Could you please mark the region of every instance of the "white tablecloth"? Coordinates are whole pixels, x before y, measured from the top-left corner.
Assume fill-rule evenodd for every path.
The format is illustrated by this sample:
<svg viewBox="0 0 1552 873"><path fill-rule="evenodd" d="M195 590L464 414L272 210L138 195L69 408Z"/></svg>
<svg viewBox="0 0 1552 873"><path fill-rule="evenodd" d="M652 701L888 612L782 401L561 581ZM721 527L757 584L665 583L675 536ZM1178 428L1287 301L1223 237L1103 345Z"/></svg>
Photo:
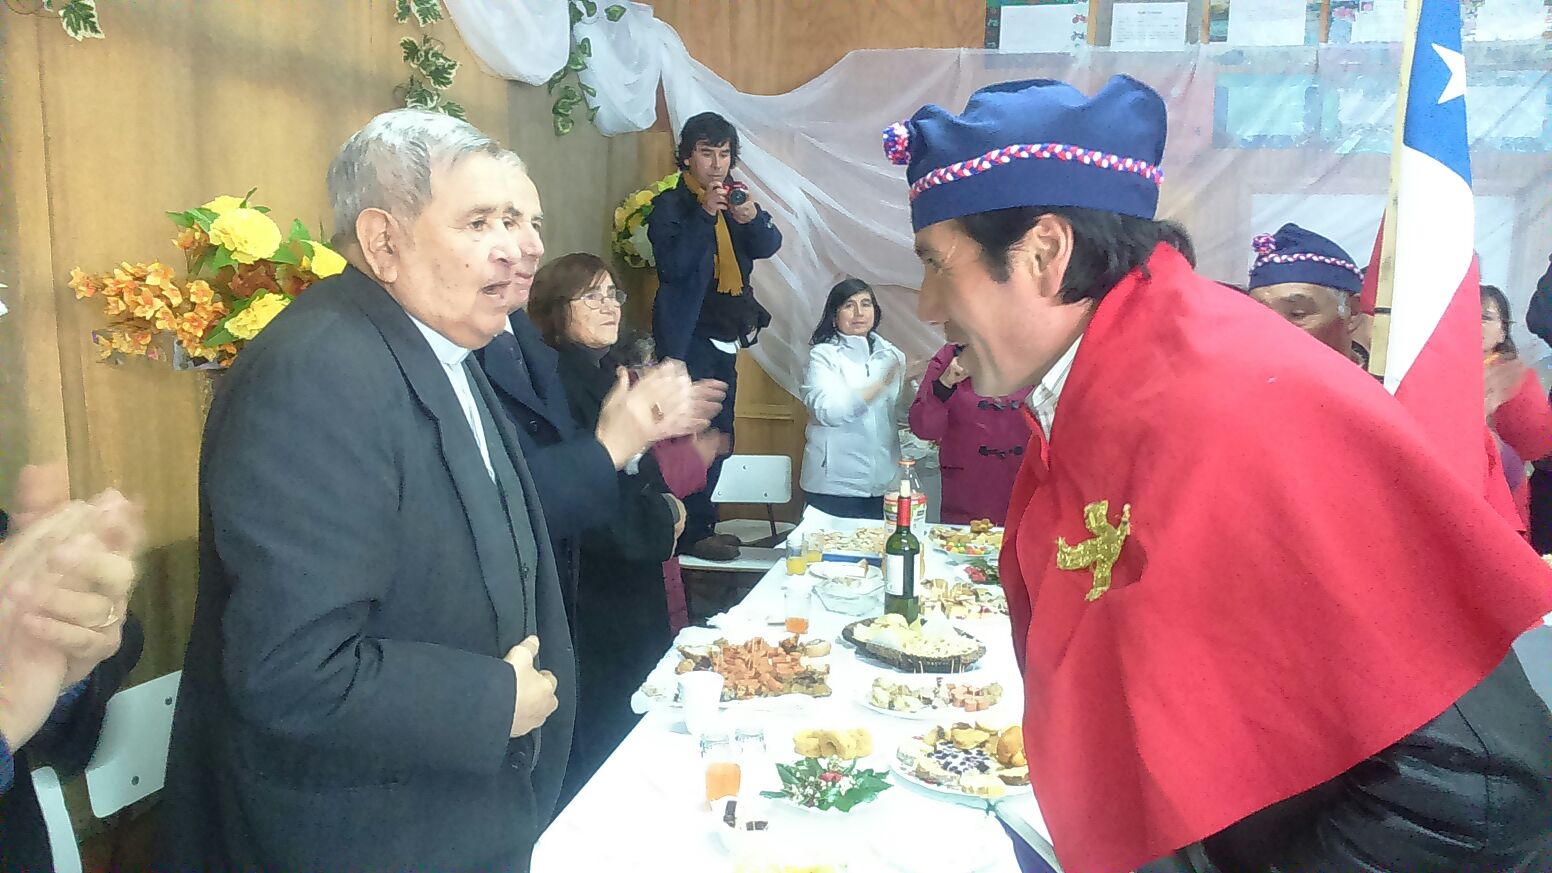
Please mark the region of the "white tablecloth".
<svg viewBox="0 0 1552 873"><path fill-rule="evenodd" d="M648 712L582 791L544 833L536 846L532 869L537 873L611 869L671 873L732 871L734 863L717 839L711 814L705 811L703 773L696 741L685 732L680 710L662 707ZM984 853L990 873L1017 873L1011 843L984 811L905 782L891 772L892 786L873 801L844 814L804 812L772 803L772 829L819 846L848 864L848 873L886 873L913 869L886 861L876 844L910 846L927 839L938 845L964 845L966 854ZM810 634L836 641L831 657L833 696L777 705L759 702L737 703L728 708L729 726L762 726L771 759L793 762L792 734L806 728L868 727L874 739L874 755L863 764L887 772L899 741L929 728L933 722L899 719L863 707L858 701L875 676L891 674L888 669L861 662L839 638L840 629L857 617L827 612L815 598ZM975 680L1001 682L1006 700L983 718L1011 724L1019 719L1023 700L1006 619L964 621L959 625L986 643L987 654L976 666ZM781 632L768 621L782 618L785 567L777 564L727 617L724 628L709 633L739 640L764 631ZM1032 795L1025 794L997 801L997 813L1054 865L1049 836ZM744 793L777 786L774 767L744 768ZM928 577L947 577L954 571L929 552ZM809 515L799 529L839 525L825 517ZM707 629L689 627L680 640L705 641ZM924 869L948 873L938 862Z"/></svg>

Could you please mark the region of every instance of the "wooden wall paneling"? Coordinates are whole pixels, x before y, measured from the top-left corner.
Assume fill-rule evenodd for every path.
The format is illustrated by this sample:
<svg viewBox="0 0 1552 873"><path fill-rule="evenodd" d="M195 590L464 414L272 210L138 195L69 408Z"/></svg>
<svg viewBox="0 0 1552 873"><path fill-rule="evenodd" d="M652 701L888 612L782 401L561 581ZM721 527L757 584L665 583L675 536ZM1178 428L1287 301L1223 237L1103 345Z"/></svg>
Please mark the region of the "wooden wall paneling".
<svg viewBox="0 0 1552 873"><path fill-rule="evenodd" d="M60 352L54 341L32 341L32 337L52 337L57 316L46 174L47 150L40 93L39 37L42 27L58 27L52 22L0 12L11 20L0 31L0 154L7 156L0 164L0 283L11 286L0 291L10 313L0 320L0 506L14 493L15 474L23 464L66 460L66 434Z"/></svg>
<svg viewBox="0 0 1552 873"><path fill-rule="evenodd" d="M372 115L394 107L393 87L408 76L396 42L417 29L394 22L392 3L318 4L298 0L242 1L174 8L166 4L116 4L101 10L107 39L74 43L52 21L5 13L8 33L36 29L36 63L8 80L8 99L33 87L32 111L31 129L23 118L19 139L46 143L45 153L23 210L46 218L22 223L48 257L30 256L38 288L50 287L57 320L30 321L23 342L30 360L55 351L61 385L56 404L61 405L74 490L83 494L114 484L144 504L152 545L134 608L148 621L148 650L137 675L149 676L178 667L192 610L195 580L196 486L204 377L139 360L117 367L96 364L88 334L103 322L99 303L75 300L65 284L71 267L100 272L123 260L163 260L182 267L162 211L259 186L256 197L284 221L296 216L312 227L330 222L323 172L341 142ZM501 137L507 129L507 83L481 72L449 22L430 29L464 65L452 90L475 124ZM25 52L7 52L7 70L24 63Z"/></svg>

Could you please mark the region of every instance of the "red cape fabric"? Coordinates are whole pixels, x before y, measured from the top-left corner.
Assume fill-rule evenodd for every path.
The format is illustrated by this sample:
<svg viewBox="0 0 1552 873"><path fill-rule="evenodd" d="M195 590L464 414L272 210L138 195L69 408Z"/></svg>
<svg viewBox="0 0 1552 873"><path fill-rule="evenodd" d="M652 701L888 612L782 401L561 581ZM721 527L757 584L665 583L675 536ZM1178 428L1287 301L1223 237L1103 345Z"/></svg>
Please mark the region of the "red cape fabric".
<svg viewBox="0 0 1552 873"><path fill-rule="evenodd" d="M1473 488L1447 469L1412 418L1371 377L1254 301L1193 274L1183 257L1161 246L1143 274L1131 274L1098 305L1062 393L1045 456L1037 433L1015 487L1001 569L1027 692L1024 730L1033 783L1061 864L1068 873L1129 871L1346 771L1441 713L1502 660L1514 638L1552 608L1552 573ZM1112 524L1129 503L1132 529L1120 552L1110 592L1089 603L1090 572L1056 569L1055 540L1085 541L1084 506L1108 499Z"/></svg>
<svg viewBox="0 0 1552 873"><path fill-rule="evenodd" d="M1480 368L1474 365L1481 360L1480 329L1479 259L1474 255L1465 277L1422 352L1398 388L1396 397L1414 417L1449 466L1473 482L1480 475L1485 499L1507 521L1523 534L1528 526L1507 484L1494 438L1485 423L1479 435L1475 430L1477 399L1483 392ZM1375 313L1383 233L1383 224L1374 244L1360 294L1359 311L1371 316ZM1484 447L1480 456L1474 452L1477 441Z"/></svg>

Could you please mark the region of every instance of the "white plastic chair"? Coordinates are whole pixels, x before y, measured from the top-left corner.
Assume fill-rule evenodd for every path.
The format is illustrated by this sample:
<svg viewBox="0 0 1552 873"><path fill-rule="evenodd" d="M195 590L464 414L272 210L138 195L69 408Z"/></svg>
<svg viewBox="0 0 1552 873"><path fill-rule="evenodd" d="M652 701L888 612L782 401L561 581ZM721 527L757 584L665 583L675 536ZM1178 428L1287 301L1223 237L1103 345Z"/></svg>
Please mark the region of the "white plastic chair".
<svg viewBox="0 0 1552 873"><path fill-rule="evenodd" d="M744 542L761 539L758 530L768 527L770 538L774 540L794 527L789 523L778 523L774 517L774 506L790 502L792 495L792 463L789 457L782 455L745 455L733 454L724 459L719 479L709 499L715 504L732 503L761 504L766 508L766 521L762 523L756 520L733 520L719 523L716 528L718 533L729 533ZM745 546L737 560L721 562L707 561L687 555L680 556L681 567L686 569L719 571L764 572L783 557L782 550L774 548L757 548Z"/></svg>
<svg viewBox="0 0 1552 873"><path fill-rule="evenodd" d="M174 706L181 677L180 670L121 691L109 701L98 748L85 774L92 811L99 818L104 818L159 791L164 785Z"/></svg>
<svg viewBox="0 0 1552 873"><path fill-rule="evenodd" d="M56 873L82 873L83 865L59 777L52 767L42 767L32 771L33 784L45 822Z"/></svg>
<svg viewBox="0 0 1552 873"><path fill-rule="evenodd" d="M721 522L716 526L717 532L737 535L742 543L768 538L773 542L795 526L788 522L777 522L774 518L774 506L790 502L792 495L792 463L789 457L782 455L731 455L724 460L720 477L710 499L714 503L734 503L763 504L766 509L766 525L754 519L734 519ZM768 526L769 534L763 531Z"/></svg>
<svg viewBox="0 0 1552 873"><path fill-rule="evenodd" d="M121 691L108 701L99 743L85 774L91 806L94 816L103 819L163 788L173 711L181 675L181 670ZM56 873L82 873L83 865L58 773L48 766L32 771L35 791L44 816Z"/></svg>

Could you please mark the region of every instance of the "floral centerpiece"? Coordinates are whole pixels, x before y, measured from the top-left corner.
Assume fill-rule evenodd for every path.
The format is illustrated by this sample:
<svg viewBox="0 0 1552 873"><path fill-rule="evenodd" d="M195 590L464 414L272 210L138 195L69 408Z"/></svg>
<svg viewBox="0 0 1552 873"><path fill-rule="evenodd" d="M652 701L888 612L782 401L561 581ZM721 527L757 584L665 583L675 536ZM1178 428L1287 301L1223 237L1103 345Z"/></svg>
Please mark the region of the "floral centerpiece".
<svg viewBox="0 0 1552 873"><path fill-rule="evenodd" d="M657 195L678 185L681 174L676 172L630 195L614 212L612 250L620 256L627 265L638 268L650 268L656 266L647 232L646 221L652 210L652 201Z"/></svg>
<svg viewBox="0 0 1552 873"><path fill-rule="evenodd" d="M158 261L149 264L125 262L107 273L89 274L75 267L69 285L78 298L101 298L109 325L91 334L102 361L117 361L137 356L160 361L165 354L155 340L161 334L174 339L174 357L187 357L190 368L228 368L245 345L316 280L343 272L345 260L313 237L298 219L284 235L265 207L251 204L252 189L242 198L224 194L194 209L166 214L181 231L172 241L185 255L185 272L181 280L170 267Z"/></svg>

